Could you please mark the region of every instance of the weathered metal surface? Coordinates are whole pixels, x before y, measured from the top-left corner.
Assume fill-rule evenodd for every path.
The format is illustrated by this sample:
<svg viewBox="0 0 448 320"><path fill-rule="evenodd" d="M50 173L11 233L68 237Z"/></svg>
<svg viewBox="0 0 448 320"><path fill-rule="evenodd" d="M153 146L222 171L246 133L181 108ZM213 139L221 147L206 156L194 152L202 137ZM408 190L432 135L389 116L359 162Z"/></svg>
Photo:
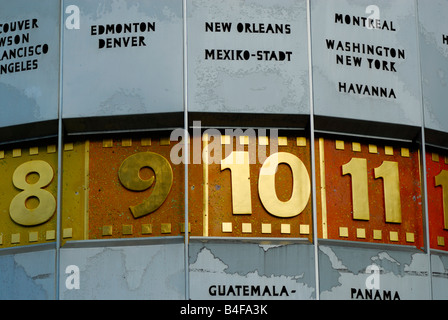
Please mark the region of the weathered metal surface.
<svg viewBox="0 0 448 320"><path fill-rule="evenodd" d="M45 0L38 3L34 1L24 0L19 0L12 2L2 0L0 4L2 8L0 15L1 34L0 41L0 127L5 127L58 119L59 69L59 36L60 14L60 2L56 0ZM42 132L35 131L31 136L39 136Z"/></svg>
<svg viewBox="0 0 448 320"><path fill-rule="evenodd" d="M309 114L309 98L306 6L306 0L291 0L283 1L271 0L262 2L234 0L228 2L195 0L187 2L188 52L188 82L189 110L196 112L222 112L280 114Z"/></svg>
<svg viewBox="0 0 448 320"><path fill-rule="evenodd" d="M329 243L319 247L319 259L320 291L322 300L424 300L430 298L430 284L428 274L428 258L426 254L417 250L413 251L401 251L397 249L355 247L357 246L333 245Z"/></svg>
<svg viewBox="0 0 448 320"><path fill-rule="evenodd" d="M184 267L183 251L185 247L181 244L143 245L102 247L82 248L71 248L61 249L60 295L62 300L79 300L90 299L100 300L104 299L137 300L163 300L172 299L176 300L185 298ZM70 266L76 266L78 290L66 285L66 281L75 283L71 278L75 273L71 271Z"/></svg>
<svg viewBox="0 0 448 320"><path fill-rule="evenodd" d="M315 0L311 2L311 18L314 103L315 115L416 126L421 125L421 98L416 20L415 19L415 2L405 0L372 2L368 0L353 0L337 1ZM356 127L351 130L362 130Z"/></svg>
<svg viewBox="0 0 448 320"><path fill-rule="evenodd" d="M308 244L277 244L273 242L268 244L222 242L216 241L212 241L205 243L191 242L190 247L190 284L191 299L222 300L228 299L233 300L241 299L246 300L277 300L315 299L315 288L313 246Z"/></svg>
<svg viewBox="0 0 448 320"><path fill-rule="evenodd" d="M438 150L434 150L434 152L428 151L426 155L427 173L427 189L428 209L430 248L447 251L448 242L448 210L448 199L447 195L448 189L448 180L446 179L448 172L448 166L446 152L439 152Z"/></svg>
<svg viewBox="0 0 448 320"><path fill-rule="evenodd" d="M447 82L446 78L448 71L448 34L444 25L445 18L448 13L448 2L445 0L438 0L431 2L431 6L423 0L418 0L418 12L420 39L421 70L423 95L423 100L425 116L425 127L444 132L448 132L447 119L448 115L446 105L447 97Z"/></svg>
<svg viewBox="0 0 448 320"><path fill-rule="evenodd" d="M422 214L419 159L418 151L411 147L402 147L395 145L381 145L320 138L317 144L318 156L317 167L318 229L320 238L329 239L408 245L421 248L424 242L422 222ZM344 167L354 159L365 159L364 165L355 176L354 169ZM369 212L361 219L354 210L357 201L364 202ZM357 190L352 190L352 185L363 177L367 178L364 182L365 192L360 192L358 184ZM390 171L380 174L379 168L386 168ZM398 218L394 218L392 212L399 211Z"/></svg>
<svg viewBox="0 0 448 320"><path fill-rule="evenodd" d="M64 4L78 7L79 28L65 28L63 46L64 61L63 68L64 75L63 90L63 118L78 118L99 116L136 115L150 113L183 111L182 80L183 76L182 53L182 1L177 0L163 1L130 1L122 0L103 2L83 0L75 0Z"/></svg>
<svg viewBox="0 0 448 320"><path fill-rule="evenodd" d="M28 252L17 252L3 251L0 257L0 300L55 300L55 250L42 247L38 245L28 249Z"/></svg>

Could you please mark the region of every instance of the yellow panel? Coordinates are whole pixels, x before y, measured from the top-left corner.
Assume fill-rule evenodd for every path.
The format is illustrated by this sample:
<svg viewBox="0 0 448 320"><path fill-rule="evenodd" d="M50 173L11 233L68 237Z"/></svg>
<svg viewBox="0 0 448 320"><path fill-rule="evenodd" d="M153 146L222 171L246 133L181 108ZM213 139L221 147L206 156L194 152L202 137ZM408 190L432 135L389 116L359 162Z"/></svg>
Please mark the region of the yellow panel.
<svg viewBox="0 0 448 320"><path fill-rule="evenodd" d="M445 241L444 237L440 236L437 237L437 242L439 246L445 246Z"/></svg>
<svg viewBox="0 0 448 320"><path fill-rule="evenodd" d="M361 152L361 144L357 142L353 142L352 145L352 150L355 152Z"/></svg>
<svg viewBox="0 0 448 320"><path fill-rule="evenodd" d="M373 236L374 240L382 240L382 230L373 230Z"/></svg>
<svg viewBox="0 0 448 320"><path fill-rule="evenodd" d="M56 229L56 208L57 186L57 154L47 154L47 144L38 146L22 148L19 144L3 151L2 165L1 169L2 181L0 185L0 224L0 232L2 239L1 248L7 248L12 246L44 243L48 240L43 236L47 231Z"/></svg>
<svg viewBox="0 0 448 320"><path fill-rule="evenodd" d="M388 155L393 155L393 147L389 146L385 146L385 154Z"/></svg>
<svg viewBox="0 0 448 320"><path fill-rule="evenodd" d="M112 235L113 227L111 226L103 226L102 231L102 235L105 236L110 236Z"/></svg>
<svg viewBox="0 0 448 320"><path fill-rule="evenodd" d="M250 223L243 223L242 226L242 232L245 233L252 233L252 224Z"/></svg>
<svg viewBox="0 0 448 320"><path fill-rule="evenodd" d="M406 233L406 241L409 242L414 242L415 240L415 238L414 233Z"/></svg>
<svg viewBox="0 0 448 320"><path fill-rule="evenodd" d="M74 149L63 151L63 160L64 168L71 168L63 171L63 180L62 201L63 205L61 227L63 231L62 238L62 245L65 241L76 240L83 240L88 239L88 206L89 184L89 141L79 142L72 143ZM69 228L71 234L69 237Z"/></svg>
<svg viewBox="0 0 448 320"><path fill-rule="evenodd" d="M342 237L348 237L348 228L346 227L339 227L339 236Z"/></svg>
<svg viewBox="0 0 448 320"><path fill-rule="evenodd" d="M369 153L376 154L378 151L378 149L376 145L370 144L369 145Z"/></svg>
<svg viewBox="0 0 448 320"><path fill-rule="evenodd" d="M22 152L21 149L17 148L12 150L14 151L13 152L12 157L21 157Z"/></svg>
<svg viewBox="0 0 448 320"><path fill-rule="evenodd" d="M103 147L108 148L112 147L113 145L113 139L104 139L103 142Z"/></svg>
<svg viewBox="0 0 448 320"><path fill-rule="evenodd" d="M398 236L398 232L394 231L390 231L390 241L398 242L397 241L399 240Z"/></svg>
<svg viewBox="0 0 448 320"><path fill-rule="evenodd" d="M54 230L50 230L46 231L45 235L45 239L48 241L49 240L55 240L56 238L56 231Z"/></svg>
<svg viewBox="0 0 448 320"><path fill-rule="evenodd" d="M305 137L297 137L297 146L304 147L307 145L307 142Z"/></svg>
<svg viewBox="0 0 448 320"><path fill-rule="evenodd" d="M239 143L242 145L248 145L249 143L249 137L247 136L240 136L239 139Z"/></svg>
<svg viewBox="0 0 448 320"><path fill-rule="evenodd" d="M290 234L291 232L291 228L290 224L281 224L281 233L284 234Z"/></svg>
<svg viewBox="0 0 448 320"><path fill-rule="evenodd" d="M181 226L181 233L185 233L185 223L182 223ZM188 231L190 234L191 230L191 225L192 224L188 223Z"/></svg>
<svg viewBox="0 0 448 320"><path fill-rule="evenodd" d="M264 234L268 234L272 233L272 225L270 224L262 224L262 233Z"/></svg>
<svg viewBox="0 0 448 320"><path fill-rule="evenodd" d="M142 138L141 141L141 145L144 146L151 146L151 138Z"/></svg>
<svg viewBox="0 0 448 320"><path fill-rule="evenodd" d="M38 232L29 232L29 242L37 242L38 240Z"/></svg>
<svg viewBox="0 0 448 320"><path fill-rule="evenodd" d="M232 223L228 222L223 222L222 225L222 232L227 233L232 232Z"/></svg>
<svg viewBox="0 0 448 320"><path fill-rule="evenodd" d="M345 141L340 140L336 140L335 142L335 146L337 150L343 150L345 149L344 142Z"/></svg>
<svg viewBox="0 0 448 320"><path fill-rule="evenodd" d="M308 224L304 225L306 224L301 224L299 228L300 228L299 230L300 234L302 234L306 235L310 234L310 226Z"/></svg>
<svg viewBox="0 0 448 320"><path fill-rule="evenodd" d="M122 227L122 231L123 235L132 235L133 233L133 226L131 225L123 225Z"/></svg>
<svg viewBox="0 0 448 320"><path fill-rule="evenodd" d="M410 157L410 153L408 148L401 148L401 156L404 157Z"/></svg>
<svg viewBox="0 0 448 320"><path fill-rule="evenodd" d="M230 136L228 135L222 135L221 138L221 144L225 145L229 145L231 143L230 138Z"/></svg>
<svg viewBox="0 0 448 320"><path fill-rule="evenodd" d="M258 142L260 146L265 146L269 145L269 137L265 136L261 136L258 138Z"/></svg>
<svg viewBox="0 0 448 320"><path fill-rule="evenodd" d="M160 146L169 146L170 144L170 138L168 137L163 137L161 138L160 139Z"/></svg>
<svg viewBox="0 0 448 320"><path fill-rule="evenodd" d="M73 234L73 229L71 228L64 228L63 231L63 238L72 238Z"/></svg>
<svg viewBox="0 0 448 320"><path fill-rule="evenodd" d="M37 155L39 152L39 148L37 147L30 147L29 152L30 155Z"/></svg>
<svg viewBox="0 0 448 320"><path fill-rule="evenodd" d="M142 234L152 234L152 225L150 224L143 224L142 227Z"/></svg>
<svg viewBox="0 0 448 320"><path fill-rule="evenodd" d="M171 233L171 223L162 223L161 226L161 233L165 234L167 233Z"/></svg>
<svg viewBox="0 0 448 320"><path fill-rule="evenodd" d="M122 146L124 147L128 147L132 146L132 139L130 138L126 138L128 139L122 139Z"/></svg>
<svg viewBox="0 0 448 320"><path fill-rule="evenodd" d="M48 145L47 148L47 153L56 153L57 148L56 145Z"/></svg>
<svg viewBox="0 0 448 320"><path fill-rule="evenodd" d="M288 144L288 142L287 137L278 137L278 145L281 146L287 146Z"/></svg>
<svg viewBox="0 0 448 320"><path fill-rule="evenodd" d="M12 234L11 237L11 242L12 244L16 244L20 243L20 233L14 233L16 234Z"/></svg>
<svg viewBox="0 0 448 320"><path fill-rule="evenodd" d="M366 238L366 230L363 228L357 228L356 232L357 238L364 239Z"/></svg>

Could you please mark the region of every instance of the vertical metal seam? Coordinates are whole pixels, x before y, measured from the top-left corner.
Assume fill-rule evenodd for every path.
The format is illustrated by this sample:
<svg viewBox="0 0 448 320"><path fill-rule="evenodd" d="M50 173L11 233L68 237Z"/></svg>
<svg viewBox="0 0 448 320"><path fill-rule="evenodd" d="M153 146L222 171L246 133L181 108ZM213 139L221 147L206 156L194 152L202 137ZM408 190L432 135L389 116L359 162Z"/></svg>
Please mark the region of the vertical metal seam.
<svg viewBox="0 0 448 320"><path fill-rule="evenodd" d="M323 138L319 138L319 157L320 173L321 191L320 189L321 195L321 199L322 221L322 238L327 239L328 237L328 224L327 219L326 196L326 190L325 167L325 161L324 140Z"/></svg>
<svg viewBox="0 0 448 320"><path fill-rule="evenodd" d="M188 55L187 48L187 0L183 0L182 16L183 20L183 74L184 116L184 141L185 145L184 152L184 219L184 238L185 280L185 299L189 300L189 233L188 222L189 224L188 215L188 171L189 157L190 139L188 133L188 73L187 59Z"/></svg>
<svg viewBox="0 0 448 320"><path fill-rule="evenodd" d="M317 210L316 195L316 176L315 163L315 142L314 121L313 88L312 60L311 19L311 13L310 0L307 0L307 15L308 57L309 86L310 120L310 132L311 174L312 196L312 205L313 227L313 240L314 250L315 272L316 300L320 300L319 268L317 226L317 215L316 208Z"/></svg>
<svg viewBox="0 0 448 320"><path fill-rule="evenodd" d="M208 170L208 164L209 166L208 160L209 156L208 143L209 138L207 133L205 133L202 138L203 144L203 155L202 159L203 163L203 236L208 238L209 234L209 228L208 197L209 196L208 191L208 177L209 179Z"/></svg>
<svg viewBox="0 0 448 320"><path fill-rule="evenodd" d="M59 285L60 281L60 257L61 235L61 218L62 196L62 160L63 154L62 127L63 125L62 120L63 76L63 46L64 24L64 0L59 1L60 9L59 49L59 90L58 113L58 163L57 186L57 206L56 229L56 241L55 264L55 301L60 299Z"/></svg>
<svg viewBox="0 0 448 320"><path fill-rule="evenodd" d="M428 268L429 296L431 300L433 299L432 278L431 251L430 247L429 224L429 216L427 196L427 178L426 155L425 120L425 115L423 91L422 67L420 41L420 25L418 5L418 0L414 0L416 29L417 43L417 57L419 62L418 69L420 84L421 123L420 127L421 135L421 168L422 166L421 175L422 191L421 189L423 210L425 226L425 249L427 250Z"/></svg>

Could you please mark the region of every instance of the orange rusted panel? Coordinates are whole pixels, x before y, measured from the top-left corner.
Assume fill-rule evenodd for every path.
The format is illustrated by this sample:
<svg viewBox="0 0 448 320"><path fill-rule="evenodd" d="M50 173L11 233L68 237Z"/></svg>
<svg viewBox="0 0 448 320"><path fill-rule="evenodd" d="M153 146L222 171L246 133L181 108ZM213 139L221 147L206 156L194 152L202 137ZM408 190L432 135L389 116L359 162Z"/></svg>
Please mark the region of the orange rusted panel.
<svg viewBox="0 0 448 320"><path fill-rule="evenodd" d="M302 137L289 136L279 138L280 145L276 139L273 146L271 140L268 146L264 146L268 140L261 140L262 149L259 154L260 146L260 139L253 137L249 138L242 136L232 137L223 135L220 142L221 154L220 161L214 160L207 164L194 164L190 166L190 195L189 220L191 221L192 235L197 236L224 237L268 237L305 238L312 239L312 229L311 196L305 192L305 200L296 201L298 206L302 202L304 208L297 214L291 212L291 217L279 217L276 211L276 197L283 202L291 201L293 185L293 177L291 165L286 163L280 163L275 174L275 184L260 181L260 171L267 158L271 155L271 151L277 148L276 152L293 155L296 162L301 163L306 170L306 176L295 177L300 185L310 185L310 155L309 140ZM231 152L248 152L249 157L248 172L244 171L246 167L238 168L223 164L225 159L231 156ZM215 145L210 152L213 158L217 150ZM244 179L236 173L239 169L245 174ZM275 200L270 208L265 208L270 200ZM260 188L264 188L266 195L260 195ZM214 138L210 138L208 144L210 148ZM239 195L240 199L238 205L235 204ZM233 212L241 209L240 213ZM231 194L236 190L238 194Z"/></svg>
<svg viewBox="0 0 448 320"><path fill-rule="evenodd" d="M418 150L402 146L371 143L360 143L340 140L320 138L316 140L316 177L317 185L318 233L319 238L417 246L419 248L423 246L423 236L421 194L419 161ZM367 203L367 208L357 217L354 207L362 208L362 203ZM394 214L391 209L394 205L399 208L399 218L391 218ZM346 167L354 160L359 166L355 169ZM355 191L351 188L355 183ZM367 193L363 192L364 186ZM358 175L355 178L355 170ZM387 167L388 171L383 169Z"/></svg>
<svg viewBox="0 0 448 320"><path fill-rule="evenodd" d="M141 190L134 190L130 187L126 187L119 177L119 170L123 163L131 156L138 154L150 152L160 155L169 162L171 149L175 142L169 142L169 133L165 136L151 136L142 138L110 139L90 141L89 152L88 231L88 239L126 238L181 235L184 221L184 165L170 165L172 170L172 184L167 195L163 195L162 204L155 211L135 217L129 209L150 199L161 177L155 177L155 169L149 168L150 164L135 169L138 174L137 180L147 181L154 177L154 182Z"/></svg>
<svg viewBox="0 0 448 320"><path fill-rule="evenodd" d="M444 178L448 176L448 154L445 152L427 152L426 156L427 172L427 192L429 223L430 244L431 248L448 251L448 229L446 213L448 209L447 203L448 199L444 194L448 191L448 179Z"/></svg>

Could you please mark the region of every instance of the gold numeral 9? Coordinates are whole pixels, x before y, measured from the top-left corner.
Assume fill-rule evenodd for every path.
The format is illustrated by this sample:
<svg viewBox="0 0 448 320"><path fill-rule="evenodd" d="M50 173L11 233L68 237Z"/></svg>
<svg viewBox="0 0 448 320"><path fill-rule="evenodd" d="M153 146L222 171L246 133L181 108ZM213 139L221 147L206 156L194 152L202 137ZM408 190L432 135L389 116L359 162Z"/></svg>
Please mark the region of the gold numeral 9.
<svg viewBox="0 0 448 320"><path fill-rule="evenodd" d="M144 191L150 188L154 185L152 192L146 200L139 204L134 206L130 206L130 210L134 217L137 218L144 216L158 209L165 201L171 189L173 181L173 173L170 163L162 156L152 152L141 152L128 157L121 165L118 172L119 179L122 185L129 190L134 191ZM140 171L146 167L152 169L156 176L146 180L141 178Z"/></svg>
<svg viewBox="0 0 448 320"><path fill-rule="evenodd" d="M51 219L56 209L56 201L53 195L48 191L43 189L51 183L54 177L54 173L52 167L47 162L39 160L35 160L24 163L15 169L12 180L15 187L23 191L16 195L12 200L10 204L10 216L13 221L21 225L28 226L32 226L44 223ZM35 172L39 177L35 183L31 183L26 179ZM38 201L37 207L33 208L29 208L26 203L33 199Z"/></svg>

